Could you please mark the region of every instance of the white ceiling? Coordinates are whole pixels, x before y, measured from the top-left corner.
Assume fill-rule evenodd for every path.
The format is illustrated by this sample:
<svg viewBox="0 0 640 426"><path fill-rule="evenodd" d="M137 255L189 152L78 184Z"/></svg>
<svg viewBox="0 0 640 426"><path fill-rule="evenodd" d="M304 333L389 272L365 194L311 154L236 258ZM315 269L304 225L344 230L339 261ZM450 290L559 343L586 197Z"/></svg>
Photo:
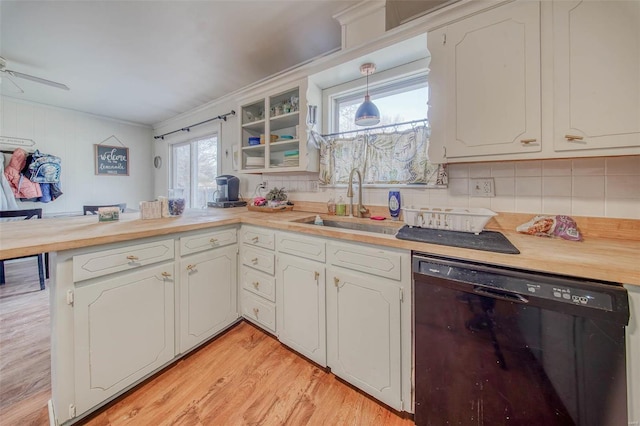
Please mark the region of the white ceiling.
<svg viewBox="0 0 640 426"><path fill-rule="evenodd" d="M154 124L199 106L283 70L340 47L340 25L331 17L358 1L327 0L251 1L240 0L178 1L20 1L0 0L0 55L6 59L8 69L63 83L72 89L65 91L21 79L13 78L24 91L21 95L2 73L2 95L148 125Z"/></svg>

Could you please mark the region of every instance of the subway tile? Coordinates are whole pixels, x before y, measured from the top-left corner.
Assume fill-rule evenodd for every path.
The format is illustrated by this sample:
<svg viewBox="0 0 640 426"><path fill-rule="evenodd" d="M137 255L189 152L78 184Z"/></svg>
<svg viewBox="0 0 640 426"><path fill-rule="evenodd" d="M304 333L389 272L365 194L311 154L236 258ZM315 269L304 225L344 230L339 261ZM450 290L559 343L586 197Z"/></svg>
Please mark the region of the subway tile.
<svg viewBox="0 0 640 426"><path fill-rule="evenodd" d="M515 177L505 177L503 178L497 177L494 178L495 188L495 192L497 197L502 196L511 196L515 195Z"/></svg>
<svg viewBox="0 0 640 426"><path fill-rule="evenodd" d="M474 163L469 165L469 177L473 178L482 177L491 177L491 167L489 163Z"/></svg>
<svg viewBox="0 0 640 426"><path fill-rule="evenodd" d="M572 172L573 176L597 176L604 175L605 171L605 158L581 158L572 160Z"/></svg>
<svg viewBox="0 0 640 426"><path fill-rule="evenodd" d="M448 199L446 204L443 205L446 207L456 207L465 208L469 207L469 204L471 199L466 195L457 195L449 194Z"/></svg>
<svg viewBox="0 0 640 426"><path fill-rule="evenodd" d="M534 177L542 175L542 161L522 161L514 163L516 167L515 171L516 176L521 177Z"/></svg>
<svg viewBox="0 0 640 426"><path fill-rule="evenodd" d="M495 163L491 165L491 177L510 177L515 176L515 164L512 162L503 162L505 163L499 162L501 163Z"/></svg>
<svg viewBox="0 0 640 426"><path fill-rule="evenodd" d="M540 197L542 194L542 177L517 177L515 181L515 192L517 197Z"/></svg>
<svg viewBox="0 0 640 426"><path fill-rule="evenodd" d="M571 197L555 196L545 196L542 200L542 213L549 215L571 215L572 211L572 201Z"/></svg>
<svg viewBox="0 0 640 426"><path fill-rule="evenodd" d="M516 196L515 210L519 213L523 213L540 214L542 207L542 201L540 197L532 196Z"/></svg>
<svg viewBox="0 0 640 426"><path fill-rule="evenodd" d="M572 193L572 176L554 176L552 177L542 177L542 193L545 198L548 196L557 197L570 197Z"/></svg>
<svg viewBox="0 0 640 426"><path fill-rule="evenodd" d="M449 181L449 194L458 196L461 195L469 195L469 186L470 180L465 178L450 178Z"/></svg>
<svg viewBox="0 0 640 426"><path fill-rule="evenodd" d="M572 161L568 159L559 159L557 160L546 160L542 162L542 176L572 176Z"/></svg>
<svg viewBox="0 0 640 426"><path fill-rule="evenodd" d="M606 176L605 193L606 199L613 198L629 198L636 199L639 204L640 202L640 176L622 175Z"/></svg>
<svg viewBox="0 0 640 426"><path fill-rule="evenodd" d="M498 196L498 194L495 198L490 198L491 205L491 209L497 212L516 212L515 203L515 196Z"/></svg>
<svg viewBox="0 0 640 426"><path fill-rule="evenodd" d="M466 164L451 164L447 166L447 173L449 178L465 178L469 177L469 166Z"/></svg>
<svg viewBox="0 0 640 426"><path fill-rule="evenodd" d="M618 175L629 175L640 176L640 156L623 156L619 157L610 157L605 159L605 163L606 171L607 176Z"/></svg>
<svg viewBox="0 0 640 426"><path fill-rule="evenodd" d="M640 203L638 200L630 199L607 199L605 202L605 217L617 218L640 219Z"/></svg>
<svg viewBox="0 0 640 426"><path fill-rule="evenodd" d="M428 205L424 206L425 207L431 206L432 207L443 207L448 205L448 194L446 189L435 189L429 194L430 198Z"/></svg>
<svg viewBox="0 0 640 426"><path fill-rule="evenodd" d="M579 198L589 198L604 199L605 193L605 176L574 176L572 179L572 196Z"/></svg>
<svg viewBox="0 0 640 426"><path fill-rule="evenodd" d="M604 199L600 199L577 197L573 196L572 199L572 204L571 215L580 216L588 216L603 217L605 213L605 203Z"/></svg>
<svg viewBox="0 0 640 426"><path fill-rule="evenodd" d="M472 197L474 198L469 198L469 205L467 205L471 208L482 208L491 209L491 198L489 197Z"/></svg>

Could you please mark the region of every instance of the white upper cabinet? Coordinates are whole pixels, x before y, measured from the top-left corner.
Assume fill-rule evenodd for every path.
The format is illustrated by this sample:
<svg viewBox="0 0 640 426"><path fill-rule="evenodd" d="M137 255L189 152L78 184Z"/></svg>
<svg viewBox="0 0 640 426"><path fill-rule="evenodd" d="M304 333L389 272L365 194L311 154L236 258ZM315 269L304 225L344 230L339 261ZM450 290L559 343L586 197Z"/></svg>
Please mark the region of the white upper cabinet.
<svg viewBox="0 0 640 426"><path fill-rule="evenodd" d="M290 85L273 89L273 91L251 99L240 105L240 116L239 169L247 173L307 171L319 171L318 154L317 150L307 148L306 127L307 98L309 85L305 78Z"/></svg>
<svg viewBox="0 0 640 426"><path fill-rule="evenodd" d="M640 153L640 1L555 1L553 6L554 64L554 142L556 151L589 150L601 151L611 148L635 147ZM615 154L615 151L608 150L601 155Z"/></svg>
<svg viewBox="0 0 640 426"><path fill-rule="evenodd" d="M432 159L437 160L466 157L481 157L490 155L519 154L541 151L540 40L540 6L538 2L525 1L511 3L464 19L428 34L428 45L432 58L429 78L431 91L429 112L432 129Z"/></svg>

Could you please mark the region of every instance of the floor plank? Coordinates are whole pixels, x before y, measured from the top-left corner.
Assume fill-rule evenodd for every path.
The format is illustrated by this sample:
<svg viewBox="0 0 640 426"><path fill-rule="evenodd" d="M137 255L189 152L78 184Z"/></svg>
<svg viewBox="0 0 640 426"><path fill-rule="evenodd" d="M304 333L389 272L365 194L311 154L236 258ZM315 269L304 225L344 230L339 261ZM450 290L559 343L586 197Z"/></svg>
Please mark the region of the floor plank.
<svg viewBox="0 0 640 426"><path fill-rule="evenodd" d="M200 425L326 425L409 426L414 422L402 418L284 346L275 339L250 324L242 322L221 336L112 403L81 423L92 426L163 425L189 426ZM48 290L38 291L37 269L26 262L7 266L7 286L0 286L0 425L48 425L46 402L50 397L50 356L48 300Z"/></svg>

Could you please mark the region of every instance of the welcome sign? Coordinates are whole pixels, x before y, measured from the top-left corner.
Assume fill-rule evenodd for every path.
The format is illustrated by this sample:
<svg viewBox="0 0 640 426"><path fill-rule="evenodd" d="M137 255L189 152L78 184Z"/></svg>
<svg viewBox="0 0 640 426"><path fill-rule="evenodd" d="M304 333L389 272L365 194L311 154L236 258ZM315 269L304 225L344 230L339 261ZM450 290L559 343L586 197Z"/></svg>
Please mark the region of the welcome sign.
<svg viewBox="0 0 640 426"><path fill-rule="evenodd" d="M129 149L125 147L120 147L97 144L94 145L95 151L95 175L112 175L129 176Z"/></svg>

